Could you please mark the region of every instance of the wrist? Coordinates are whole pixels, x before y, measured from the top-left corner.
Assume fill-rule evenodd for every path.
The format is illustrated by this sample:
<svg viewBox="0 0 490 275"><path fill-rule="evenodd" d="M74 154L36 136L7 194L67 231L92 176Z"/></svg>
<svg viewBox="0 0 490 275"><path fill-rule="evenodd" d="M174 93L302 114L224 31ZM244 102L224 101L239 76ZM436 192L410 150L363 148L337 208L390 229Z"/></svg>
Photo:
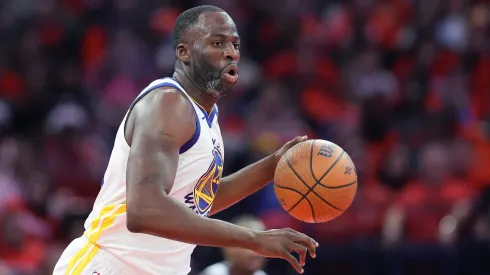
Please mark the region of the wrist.
<svg viewBox="0 0 490 275"><path fill-rule="evenodd" d="M277 152L274 153L266 157L265 159L269 165L275 169L281 157Z"/></svg>
<svg viewBox="0 0 490 275"><path fill-rule="evenodd" d="M244 239L244 241L242 245L241 244L242 248L243 248L254 251L258 248L259 244L259 236L260 232L255 230L249 229L247 229L247 233Z"/></svg>

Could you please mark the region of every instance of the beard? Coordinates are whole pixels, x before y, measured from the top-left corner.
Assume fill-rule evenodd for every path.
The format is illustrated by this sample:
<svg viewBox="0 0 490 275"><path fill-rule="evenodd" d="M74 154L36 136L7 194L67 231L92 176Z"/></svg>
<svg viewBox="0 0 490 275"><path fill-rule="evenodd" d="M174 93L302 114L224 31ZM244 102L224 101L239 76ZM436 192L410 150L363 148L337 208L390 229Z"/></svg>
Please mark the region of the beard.
<svg viewBox="0 0 490 275"><path fill-rule="evenodd" d="M222 69L213 66L209 63L202 57L198 57L191 65L191 76L197 85L207 93L213 97L217 99L229 93L231 87L226 87L222 82Z"/></svg>

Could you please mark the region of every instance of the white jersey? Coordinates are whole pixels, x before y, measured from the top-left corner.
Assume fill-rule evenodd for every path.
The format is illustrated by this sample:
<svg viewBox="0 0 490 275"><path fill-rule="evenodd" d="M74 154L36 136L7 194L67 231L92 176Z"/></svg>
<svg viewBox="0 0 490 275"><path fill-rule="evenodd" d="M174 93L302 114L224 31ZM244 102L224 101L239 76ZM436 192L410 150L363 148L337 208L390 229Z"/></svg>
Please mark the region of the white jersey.
<svg viewBox="0 0 490 275"><path fill-rule="evenodd" d="M90 242L113 255L142 274L179 275L184 275L190 272L191 255L194 249L195 245L170 240L149 235L129 232L126 226L126 174L128 158L130 147L127 143L124 134L125 121L128 115L128 111L117 132L114 146L104 178L100 192L94 204L94 208L85 223L85 236L89 238ZM223 143L219 126L217 120L217 107L209 114L191 98L177 82L170 78L164 78L153 82L138 96L132 106L142 97L157 88L168 86L176 88L189 98L196 113L196 131L194 135L181 149L175 180L172 189L168 195L192 209L196 214L207 217L211 208L221 178L223 167Z"/></svg>

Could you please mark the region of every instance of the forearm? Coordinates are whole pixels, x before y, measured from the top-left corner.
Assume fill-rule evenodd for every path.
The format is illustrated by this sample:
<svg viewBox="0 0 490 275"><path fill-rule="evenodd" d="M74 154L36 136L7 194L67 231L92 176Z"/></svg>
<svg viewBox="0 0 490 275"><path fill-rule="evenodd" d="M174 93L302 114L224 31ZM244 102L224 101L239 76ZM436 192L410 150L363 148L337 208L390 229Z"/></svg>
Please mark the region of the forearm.
<svg viewBox="0 0 490 275"><path fill-rule="evenodd" d="M210 215L215 214L230 207L246 197L256 192L262 188L273 179L275 168L277 164L277 161L272 155L246 167L231 175L226 177L221 180L217 194L214 200Z"/></svg>
<svg viewBox="0 0 490 275"><path fill-rule="evenodd" d="M134 210L130 220L128 216L128 227L132 232L139 233L143 233L182 242L204 246L221 247L239 247L249 249L254 249L255 230L254 231L222 221L213 219L205 218L197 214L179 202L165 195L159 195L163 197L158 200L148 198L148 205L142 205Z"/></svg>

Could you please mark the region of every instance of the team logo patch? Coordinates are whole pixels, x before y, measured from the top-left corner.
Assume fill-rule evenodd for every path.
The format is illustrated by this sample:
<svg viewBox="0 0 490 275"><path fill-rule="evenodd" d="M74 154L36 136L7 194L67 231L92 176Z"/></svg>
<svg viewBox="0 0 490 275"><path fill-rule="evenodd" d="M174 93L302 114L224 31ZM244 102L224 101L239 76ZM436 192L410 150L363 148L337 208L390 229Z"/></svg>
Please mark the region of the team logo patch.
<svg viewBox="0 0 490 275"><path fill-rule="evenodd" d="M223 168L223 159L221 153L217 147L213 151L213 160L208 169L201 177L198 181L194 189L194 200L196 211L198 214L207 216L211 207L216 194L217 193L219 184L221 179Z"/></svg>

